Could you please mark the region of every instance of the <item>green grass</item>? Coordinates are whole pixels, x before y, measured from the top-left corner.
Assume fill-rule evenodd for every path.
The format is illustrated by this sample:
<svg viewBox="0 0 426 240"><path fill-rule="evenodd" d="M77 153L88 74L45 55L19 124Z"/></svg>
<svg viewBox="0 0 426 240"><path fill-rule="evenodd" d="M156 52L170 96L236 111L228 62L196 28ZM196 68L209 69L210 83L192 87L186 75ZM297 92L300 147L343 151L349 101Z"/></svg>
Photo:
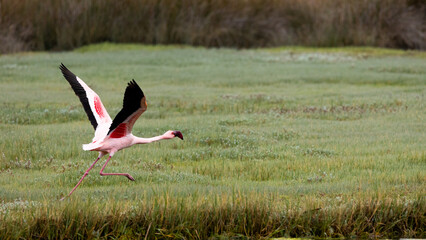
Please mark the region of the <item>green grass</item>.
<svg viewBox="0 0 426 240"><path fill-rule="evenodd" d="M184 47L101 44L85 47L72 52L48 53L24 53L0 56L0 238L145 238L199 238L340 237L425 237L426 183L425 117L426 69L424 53L395 51L383 53L383 49L300 49L293 51L282 49L233 50ZM99 94L112 117L120 110L126 83L134 77L147 95L148 108L135 125L132 133L137 136L148 137L158 135L170 129L181 130L186 140L165 141L126 149L116 154L107 167L108 172L128 172L137 180L133 183L120 176L101 177L98 173L105 159L98 164L71 197L60 203L60 198L69 192L96 157L96 153L83 151L80 146L91 141L93 130L78 100L57 68L61 62L85 81Z"/></svg>

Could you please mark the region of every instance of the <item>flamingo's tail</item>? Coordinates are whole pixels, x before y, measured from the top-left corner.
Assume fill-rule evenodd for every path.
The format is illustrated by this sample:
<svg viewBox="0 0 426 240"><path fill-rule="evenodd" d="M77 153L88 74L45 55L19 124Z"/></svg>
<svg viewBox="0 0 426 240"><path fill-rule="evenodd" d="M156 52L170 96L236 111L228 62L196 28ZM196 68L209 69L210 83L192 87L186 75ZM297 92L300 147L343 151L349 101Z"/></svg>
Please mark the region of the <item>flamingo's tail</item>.
<svg viewBox="0 0 426 240"><path fill-rule="evenodd" d="M100 147L100 145L96 143L91 143L89 144L83 144L82 146L83 150L88 151L94 150Z"/></svg>

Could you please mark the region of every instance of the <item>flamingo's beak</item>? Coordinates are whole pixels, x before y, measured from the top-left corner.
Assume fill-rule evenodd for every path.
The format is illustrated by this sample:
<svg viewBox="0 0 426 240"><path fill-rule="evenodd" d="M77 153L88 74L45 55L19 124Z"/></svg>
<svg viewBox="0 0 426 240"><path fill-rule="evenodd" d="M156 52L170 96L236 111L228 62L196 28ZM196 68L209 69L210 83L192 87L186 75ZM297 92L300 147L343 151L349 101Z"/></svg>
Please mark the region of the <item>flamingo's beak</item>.
<svg viewBox="0 0 426 240"><path fill-rule="evenodd" d="M181 132L179 131L173 131L173 133L174 135L182 140L183 140L183 136Z"/></svg>

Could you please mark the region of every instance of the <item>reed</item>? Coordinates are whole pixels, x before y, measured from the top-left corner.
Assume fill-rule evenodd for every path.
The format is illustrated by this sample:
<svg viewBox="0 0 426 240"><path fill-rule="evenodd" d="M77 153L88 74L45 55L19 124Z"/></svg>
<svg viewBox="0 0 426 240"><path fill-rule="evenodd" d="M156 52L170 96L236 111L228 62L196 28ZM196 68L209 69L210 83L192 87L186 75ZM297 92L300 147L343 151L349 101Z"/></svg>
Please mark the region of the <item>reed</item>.
<svg viewBox="0 0 426 240"><path fill-rule="evenodd" d="M279 1L275 0L265 0L231 1L227 0L213 1L189 0L178 1L128 0L119 2L111 0L93 0L89 1L73 0L46 1L36 0L2 0L0 7L0 53L34 50L67 50L93 43L104 42L158 44L178 44L214 47L250 48L289 45L318 46L324 47L337 46L373 46L409 49L426 49L426 18L424 14L426 5L420 1L404 0L383 1L379 0L343 1L327 0L323 1L311 0L306 1L298 0Z"/></svg>

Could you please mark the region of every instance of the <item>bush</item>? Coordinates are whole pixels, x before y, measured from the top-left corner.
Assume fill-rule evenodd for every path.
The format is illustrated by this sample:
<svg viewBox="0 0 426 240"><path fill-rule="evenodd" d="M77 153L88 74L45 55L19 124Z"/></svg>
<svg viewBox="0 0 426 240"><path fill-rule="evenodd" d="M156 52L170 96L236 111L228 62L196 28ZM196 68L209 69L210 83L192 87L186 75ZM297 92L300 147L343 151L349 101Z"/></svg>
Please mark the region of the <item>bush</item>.
<svg viewBox="0 0 426 240"><path fill-rule="evenodd" d="M33 50L67 50L88 44L107 41L114 42L128 42L150 44L184 44L211 47L233 47L238 48L267 47L284 45L335 46L361 45L409 49L426 49L426 4L421 1L405 0L391 0L387 1L375 0L344 1L326 0L288 0L284 1L272 0L182 0L178 1L168 0L127 0L123 1L103 0L0 0L0 53Z"/></svg>

